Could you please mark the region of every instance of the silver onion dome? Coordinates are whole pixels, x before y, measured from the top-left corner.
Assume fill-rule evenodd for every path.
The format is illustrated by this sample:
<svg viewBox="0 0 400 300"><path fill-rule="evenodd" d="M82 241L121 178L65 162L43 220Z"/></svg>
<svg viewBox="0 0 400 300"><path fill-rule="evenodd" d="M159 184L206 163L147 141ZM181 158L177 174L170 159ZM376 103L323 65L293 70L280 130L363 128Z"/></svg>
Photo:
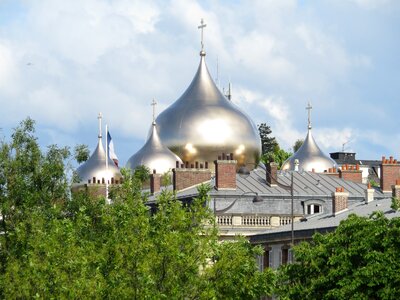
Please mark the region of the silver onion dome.
<svg viewBox="0 0 400 300"><path fill-rule="evenodd" d="M77 174L79 179L79 184L84 184L88 183L97 184L95 183L105 184L108 180L108 183L121 182L122 176L119 169L115 164L113 160L108 157L108 166L106 166L106 153L103 147L102 142L102 137L101 130L102 126L101 122L102 120L102 116L100 112L98 118L99 122L99 126L98 143L96 149L86 162L81 165L77 170Z"/></svg>
<svg viewBox="0 0 400 300"><path fill-rule="evenodd" d="M255 126L249 117L223 95L215 84L210 75L205 62L205 53L202 49L200 53L201 58L198 69L190 85L181 97L159 115L157 119L157 127L162 143L185 161L192 163L205 161L212 162L222 153L233 153L239 165L248 164L249 168L254 168L255 164L261 153L261 142Z"/></svg>
<svg viewBox="0 0 400 300"><path fill-rule="evenodd" d="M116 181L120 182L122 176L119 169L115 164L112 159L108 158L108 171L106 168L106 154L102 144L101 135L98 140L98 144L95 150L88 160L77 169L77 174L81 183L103 183L103 185L108 179L109 183L116 182Z"/></svg>
<svg viewBox="0 0 400 300"><path fill-rule="evenodd" d="M176 167L176 160L181 164L182 162L180 158L172 152L165 146L162 143L157 132L156 124L157 123L153 122L150 134L145 144L142 148L129 158L127 163L127 167L133 170L137 167L141 165L147 166L151 171L155 169L157 173L161 174L166 172L171 169Z"/></svg>
<svg viewBox="0 0 400 300"><path fill-rule="evenodd" d="M308 132L305 140L301 147L289 158L284 162L281 169L284 170L294 170L298 168L298 170L310 171L314 171L318 173L321 173L330 168L336 167L336 162L323 153L315 141L312 135L311 116L310 116L312 107L311 107L310 102L307 108L309 110L308 123Z"/></svg>

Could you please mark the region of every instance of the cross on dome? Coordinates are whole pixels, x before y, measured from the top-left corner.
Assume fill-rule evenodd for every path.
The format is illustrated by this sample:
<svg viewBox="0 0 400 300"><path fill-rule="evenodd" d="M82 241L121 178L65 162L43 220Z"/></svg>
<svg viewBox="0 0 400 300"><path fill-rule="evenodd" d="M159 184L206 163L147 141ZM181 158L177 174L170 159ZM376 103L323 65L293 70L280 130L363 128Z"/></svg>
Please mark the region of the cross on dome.
<svg viewBox="0 0 400 300"><path fill-rule="evenodd" d="M206 23L205 25L203 18L202 18L200 23L202 24L198 26L198 29L201 29L201 54L203 55L205 54L204 49L204 38L203 33L204 29L207 25Z"/></svg>
<svg viewBox="0 0 400 300"><path fill-rule="evenodd" d="M307 111L308 109L308 129L311 129L312 128L311 121L311 113L312 107L310 102L308 102L308 104L306 108Z"/></svg>
<svg viewBox="0 0 400 300"><path fill-rule="evenodd" d="M99 125L99 131L98 138L102 138L102 114L100 111L98 115Z"/></svg>
<svg viewBox="0 0 400 300"><path fill-rule="evenodd" d="M157 104L157 103L153 97L153 99L151 105L152 107L153 105L153 124L155 124L155 108Z"/></svg>

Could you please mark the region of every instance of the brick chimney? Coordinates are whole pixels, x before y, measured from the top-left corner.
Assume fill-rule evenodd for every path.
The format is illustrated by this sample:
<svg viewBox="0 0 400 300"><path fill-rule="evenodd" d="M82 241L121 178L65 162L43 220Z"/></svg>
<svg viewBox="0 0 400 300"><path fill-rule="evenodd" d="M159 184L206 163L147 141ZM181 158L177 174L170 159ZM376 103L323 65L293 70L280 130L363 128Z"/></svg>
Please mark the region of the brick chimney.
<svg viewBox="0 0 400 300"><path fill-rule="evenodd" d="M373 201L374 199L374 195L375 191L372 187L370 183L368 183L367 188L365 192L365 202L366 204Z"/></svg>
<svg viewBox="0 0 400 300"><path fill-rule="evenodd" d="M380 185L383 192L392 192L391 186L395 184L397 179L400 179L400 163L399 165L396 159L395 159L391 156L389 160L384 157L383 155L382 160L380 167L381 172L380 181Z"/></svg>
<svg viewBox="0 0 400 300"><path fill-rule="evenodd" d="M333 167L334 168L330 168L327 170L325 170L323 174L326 175L330 175L328 176L339 178L340 174L339 176L339 172L337 168Z"/></svg>
<svg viewBox="0 0 400 300"><path fill-rule="evenodd" d="M161 187L161 174L157 174L155 168L150 176L150 191L152 195L160 191Z"/></svg>
<svg viewBox="0 0 400 300"><path fill-rule="evenodd" d="M332 193L332 212L333 216L334 216L339 213L347 210L348 204L348 199L349 193L344 191L344 187L337 187L335 192Z"/></svg>
<svg viewBox="0 0 400 300"><path fill-rule="evenodd" d="M233 154L227 155L223 153L215 162L215 186L217 190L236 190L236 171L237 161L233 159Z"/></svg>
<svg viewBox="0 0 400 300"><path fill-rule="evenodd" d="M343 165L341 169L339 169L339 178L357 183L362 183L362 170L360 170L359 165L360 164L353 165L349 165L345 164L347 165Z"/></svg>
<svg viewBox="0 0 400 300"><path fill-rule="evenodd" d="M271 187L276 187L277 185L276 178L277 180L278 173L277 175L278 168L278 164L274 162L272 162L266 165L266 180L267 184Z"/></svg>
<svg viewBox="0 0 400 300"><path fill-rule="evenodd" d="M400 179L397 179L394 185L392 185L392 197L400 198Z"/></svg>
<svg viewBox="0 0 400 300"><path fill-rule="evenodd" d="M194 166L193 164L189 166L189 163L179 165L179 162L177 162L176 167L173 171L173 188L175 191L179 191L207 181L211 180L211 171L208 167L208 162L202 163L196 162Z"/></svg>

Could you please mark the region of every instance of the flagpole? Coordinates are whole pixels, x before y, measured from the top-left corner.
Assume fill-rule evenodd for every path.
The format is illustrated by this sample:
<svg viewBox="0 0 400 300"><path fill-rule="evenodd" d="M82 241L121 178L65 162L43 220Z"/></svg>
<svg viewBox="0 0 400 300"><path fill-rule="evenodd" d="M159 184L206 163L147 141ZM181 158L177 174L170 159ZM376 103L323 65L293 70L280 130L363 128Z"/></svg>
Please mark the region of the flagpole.
<svg viewBox="0 0 400 300"><path fill-rule="evenodd" d="M109 157L108 148L108 126L106 123L105 127L106 125L106 200L108 204L110 204L109 195L109 180L108 163L108 155Z"/></svg>

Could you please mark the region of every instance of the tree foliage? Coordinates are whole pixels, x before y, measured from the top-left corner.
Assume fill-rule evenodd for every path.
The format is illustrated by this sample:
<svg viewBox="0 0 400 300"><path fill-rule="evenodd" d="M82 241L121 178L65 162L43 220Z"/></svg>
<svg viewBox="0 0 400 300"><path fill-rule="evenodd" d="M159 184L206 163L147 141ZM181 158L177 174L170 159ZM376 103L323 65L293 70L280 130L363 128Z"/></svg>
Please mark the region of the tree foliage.
<svg viewBox="0 0 400 300"><path fill-rule="evenodd" d="M291 153L281 149L278 143L275 138L270 136L272 132L269 125L268 127L265 123L261 123L258 127L260 137L262 146L262 154L260 159L265 165L271 162L275 162L278 164L278 168L280 168L285 160L287 160L291 155Z"/></svg>
<svg viewBox="0 0 400 300"><path fill-rule="evenodd" d="M133 173L135 178L136 178L143 183L148 181L150 178L151 171L147 166L143 165L140 165L135 168Z"/></svg>
<svg viewBox="0 0 400 300"><path fill-rule="evenodd" d="M146 194L142 193L141 177L123 169L124 183L111 189L112 205L108 205L103 197L95 197L86 192L70 194L65 171L65 162L69 156L68 149L51 146L43 154L34 136L34 122L28 118L15 130L10 143L2 143L0 151L0 199L1 205L0 264L0 298L58 298L173 299L256 299L270 292L273 284L273 275L271 271L261 272L257 269L255 255L260 250L251 246L242 239L231 243L219 243L214 216L207 206L209 187L205 185L199 186L199 195L188 204L178 201L173 192L163 191L151 209Z"/></svg>
<svg viewBox="0 0 400 300"><path fill-rule="evenodd" d="M90 155L90 151L87 145L83 144L79 144L74 147L74 157L76 161L80 164L83 162L87 161Z"/></svg>
<svg viewBox="0 0 400 300"><path fill-rule="evenodd" d="M369 218L350 215L348 219L342 222L335 232L324 235L315 234L311 243L304 242L294 248L296 263L287 265L281 269L278 282L279 292L282 298L297 299L400 299L400 258L399 254L400 246L400 218L387 219L380 211L372 214Z"/></svg>
<svg viewBox="0 0 400 300"><path fill-rule="evenodd" d="M293 151L294 153L297 152L298 149L303 145L304 141L303 139L297 139L293 146Z"/></svg>
<svg viewBox="0 0 400 300"><path fill-rule="evenodd" d="M264 155L268 153L274 153L275 149L278 145L277 141L276 141L275 137L270 136L272 132L270 128L271 127L265 124L267 123L262 123L258 125L258 129L261 141L262 151L262 155Z"/></svg>

